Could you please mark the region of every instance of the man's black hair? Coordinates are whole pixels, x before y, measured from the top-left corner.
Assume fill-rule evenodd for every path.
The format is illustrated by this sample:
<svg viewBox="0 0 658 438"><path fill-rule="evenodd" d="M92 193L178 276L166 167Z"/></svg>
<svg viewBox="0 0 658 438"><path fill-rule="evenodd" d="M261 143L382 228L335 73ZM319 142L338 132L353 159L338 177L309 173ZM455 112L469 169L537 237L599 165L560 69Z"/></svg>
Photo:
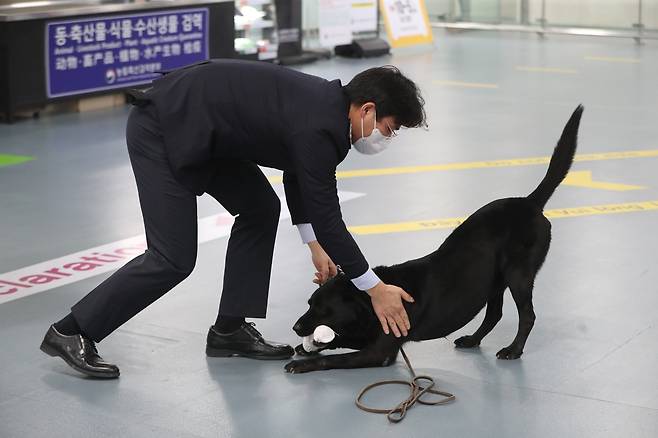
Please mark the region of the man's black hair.
<svg viewBox="0 0 658 438"><path fill-rule="evenodd" d="M399 69L393 66L388 65L368 69L356 75L344 88L351 104L362 105L367 102L375 102L377 119L389 116L393 116L398 124L407 127L417 127L426 126L426 115L424 109L424 101L416 84L401 73Z"/></svg>

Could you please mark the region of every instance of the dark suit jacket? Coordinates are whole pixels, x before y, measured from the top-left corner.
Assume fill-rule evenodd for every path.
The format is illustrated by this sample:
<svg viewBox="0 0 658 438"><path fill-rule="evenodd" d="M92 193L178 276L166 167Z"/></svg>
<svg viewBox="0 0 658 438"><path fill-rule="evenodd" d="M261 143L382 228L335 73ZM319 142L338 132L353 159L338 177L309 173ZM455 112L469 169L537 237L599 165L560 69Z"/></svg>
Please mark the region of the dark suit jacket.
<svg viewBox="0 0 658 438"><path fill-rule="evenodd" d="M293 224L311 223L319 242L335 263L340 265L345 273L353 279L361 275L368 269L367 262L343 222L337 194L335 170L350 148L348 111L349 103L339 80L330 81L267 63L232 60L213 60L174 71L154 81L151 87L140 97L155 104L163 132L165 145L174 175L180 182L198 195L203 193L214 172L214 164L219 160L248 160L259 165L284 170L283 182Z"/></svg>

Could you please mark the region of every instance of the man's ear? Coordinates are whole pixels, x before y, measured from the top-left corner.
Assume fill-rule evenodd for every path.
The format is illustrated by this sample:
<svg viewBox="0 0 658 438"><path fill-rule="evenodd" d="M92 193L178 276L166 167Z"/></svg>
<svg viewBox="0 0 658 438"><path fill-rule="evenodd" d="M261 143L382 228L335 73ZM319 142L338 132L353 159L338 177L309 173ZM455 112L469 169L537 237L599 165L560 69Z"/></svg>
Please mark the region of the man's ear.
<svg viewBox="0 0 658 438"><path fill-rule="evenodd" d="M375 103L373 102L367 102L362 105L361 106L361 114L360 112L361 117L365 118L365 116L375 109Z"/></svg>

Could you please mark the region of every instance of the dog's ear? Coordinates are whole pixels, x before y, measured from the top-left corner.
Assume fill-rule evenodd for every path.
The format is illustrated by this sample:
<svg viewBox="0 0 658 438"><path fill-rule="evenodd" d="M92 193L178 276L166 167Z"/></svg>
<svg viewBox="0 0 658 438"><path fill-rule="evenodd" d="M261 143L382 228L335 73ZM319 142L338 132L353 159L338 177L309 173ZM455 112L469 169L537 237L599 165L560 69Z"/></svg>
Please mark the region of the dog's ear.
<svg viewBox="0 0 658 438"><path fill-rule="evenodd" d="M351 305L356 314L355 321L354 320L355 325L354 329L364 332L368 331L373 325L379 326L379 322L374 311L370 298L364 291L359 291L356 293L352 294Z"/></svg>

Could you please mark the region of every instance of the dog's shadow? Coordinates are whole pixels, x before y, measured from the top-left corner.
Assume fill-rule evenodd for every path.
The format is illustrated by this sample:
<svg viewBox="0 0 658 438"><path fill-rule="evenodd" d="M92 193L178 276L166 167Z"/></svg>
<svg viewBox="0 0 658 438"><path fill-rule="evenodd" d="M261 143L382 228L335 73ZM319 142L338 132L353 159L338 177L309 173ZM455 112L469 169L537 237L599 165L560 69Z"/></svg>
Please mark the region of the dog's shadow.
<svg viewBox="0 0 658 438"><path fill-rule="evenodd" d="M498 384L511 384L516 387L521 388L527 385L523 357L511 360L500 359L496 357L497 348L493 346L477 346L469 348L459 348L452 346L456 354L463 354L471 356L473 367L478 376L478 379Z"/></svg>
<svg viewBox="0 0 658 438"><path fill-rule="evenodd" d="M462 354L475 355L480 356L484 354L480 346L471 347L469 348L457 347L453 346L453 350L460 354Z"/></svg>

